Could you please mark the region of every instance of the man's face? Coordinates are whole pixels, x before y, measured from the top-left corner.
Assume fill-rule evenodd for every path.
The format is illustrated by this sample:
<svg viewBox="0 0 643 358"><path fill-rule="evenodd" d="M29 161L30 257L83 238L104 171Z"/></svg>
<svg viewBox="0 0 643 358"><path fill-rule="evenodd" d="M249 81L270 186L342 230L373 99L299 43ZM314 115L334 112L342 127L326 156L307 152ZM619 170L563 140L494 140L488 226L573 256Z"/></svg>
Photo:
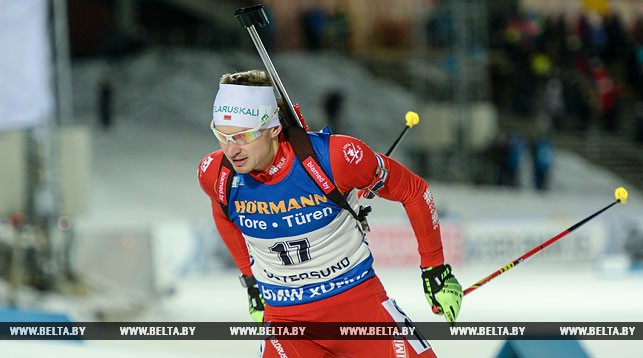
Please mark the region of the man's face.
<svg viewBox="0 0 643 358"><path fill-rule="evenodd" d="M276 154L278 143L277 139L281 128L275 126L274 128L264 129L260 130L262 134L252 142L242 145L230 141L224 142L219 142L224 153L231 163L237 173L244 174L254 171L266 171L272 163ZM233 135L236 133L248 130L249 128L238 127L234 126L217 126L216 129L223 134Z"/></svg>

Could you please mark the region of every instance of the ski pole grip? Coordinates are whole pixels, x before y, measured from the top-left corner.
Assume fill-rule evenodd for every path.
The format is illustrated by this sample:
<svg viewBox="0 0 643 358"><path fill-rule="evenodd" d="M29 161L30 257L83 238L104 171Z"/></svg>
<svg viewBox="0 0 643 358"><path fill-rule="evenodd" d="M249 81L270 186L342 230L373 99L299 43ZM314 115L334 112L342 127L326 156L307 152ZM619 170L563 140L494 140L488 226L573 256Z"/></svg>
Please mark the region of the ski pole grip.
<svg viewBox="0 0 643 358"><path fill-rule="evenodd" d="M264 6L260 4L255 5L235 10L235 16L244 27L248 28L252 26L256 26L263 27L269 24L268 18L264 10Z"/></svg>

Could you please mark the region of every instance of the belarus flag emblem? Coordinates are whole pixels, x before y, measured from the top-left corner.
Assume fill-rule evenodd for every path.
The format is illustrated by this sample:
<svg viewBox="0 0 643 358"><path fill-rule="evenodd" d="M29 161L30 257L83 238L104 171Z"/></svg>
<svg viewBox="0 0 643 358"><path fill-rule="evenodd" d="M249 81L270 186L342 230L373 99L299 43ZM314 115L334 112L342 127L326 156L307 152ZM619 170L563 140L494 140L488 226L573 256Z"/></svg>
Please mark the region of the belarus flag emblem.
<svg viewBox="0 0 643 358"><path fill-rule="evenodd" d="M233 117L229 114L225 114L223 118L225 120L231 120L232 118Z"/></svg>

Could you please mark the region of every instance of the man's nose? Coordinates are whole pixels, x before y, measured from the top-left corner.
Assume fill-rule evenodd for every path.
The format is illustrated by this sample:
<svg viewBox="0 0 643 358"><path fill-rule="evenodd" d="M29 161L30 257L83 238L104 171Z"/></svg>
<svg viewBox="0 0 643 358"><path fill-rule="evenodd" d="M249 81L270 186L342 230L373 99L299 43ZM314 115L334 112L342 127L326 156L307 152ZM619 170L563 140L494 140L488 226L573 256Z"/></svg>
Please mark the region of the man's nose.
<svg viewBox="0 0 643 358"><path fill-rule="evenodd" d="M228 155L232 157L238 154L241 150L241 146L238 145L238 144L231 141L228 141L226 145L225 146L225 151Z"/></svg>

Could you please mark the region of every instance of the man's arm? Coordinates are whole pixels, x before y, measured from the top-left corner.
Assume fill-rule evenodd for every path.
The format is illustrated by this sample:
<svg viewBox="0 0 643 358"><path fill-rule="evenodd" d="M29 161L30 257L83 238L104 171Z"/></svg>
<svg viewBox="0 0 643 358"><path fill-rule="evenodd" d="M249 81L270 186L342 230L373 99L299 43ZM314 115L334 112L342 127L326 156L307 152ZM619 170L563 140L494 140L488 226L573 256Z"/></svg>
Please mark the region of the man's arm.
<svg viewBox="0 0 643 358"><path fill-rule="evenodd" d="M215 187L219 172L220 165L223 154L220 150L204 157L199 166L198 173L198 179L202 190L210 197L213 218L218 232L231 255L236 265L244 276L251 276L250 261L248 252L245 240L240 231L233 222L228 219L216 198Z"/></svg>
<svg viewBox="0 0 643 358"><path fill-rule="evenodd" d="M248 250L243 235L233 222L228 219L216 197L215 188L223 155L222 151L218 151L205 156L199 164L198 175L198 180L202 190L210 197L213 218L218 232L226 246L241 274L243 288L246 288L248 296L248 309L251 316L254 321L260 323L263 321L264 302L255 279L252 275Z"/></svg>
<svg viewBox="0 0 643 358"><path fill-rule="evenodd" d="M402 203L405 209L417 240L422 267L432 267L442 264L444 260L438 215L434 200L427 183L420 177L398 162L382 154L376 154L373 150L360 140L352 137L340 135L333 135L330 140L330 155L331 167L336 185L343 193L353 189L362 189L373 187L378 178L376 174L382 164L388 172L384 180L384 184L376 193L379 197ZM377 156L381 158L379 162Z"/></svg>
<svg viewBox="0 0 643 358"><path fill-rule="evenodd" d="M418 250L421 258L422 278L425 297L435 313L444 315L449 324L454 324L459 312L463 295L461 286L452 273L449 265L444 264L444 259L438 214L431 191L425 181L398 162L382 154L375 153L364 143L354 138L345 136L332 136L330 140L330 159L334 180L341 191L346 192L355 188L362 189L386 199L401 202L405 209L418 243Z"/></svg>

